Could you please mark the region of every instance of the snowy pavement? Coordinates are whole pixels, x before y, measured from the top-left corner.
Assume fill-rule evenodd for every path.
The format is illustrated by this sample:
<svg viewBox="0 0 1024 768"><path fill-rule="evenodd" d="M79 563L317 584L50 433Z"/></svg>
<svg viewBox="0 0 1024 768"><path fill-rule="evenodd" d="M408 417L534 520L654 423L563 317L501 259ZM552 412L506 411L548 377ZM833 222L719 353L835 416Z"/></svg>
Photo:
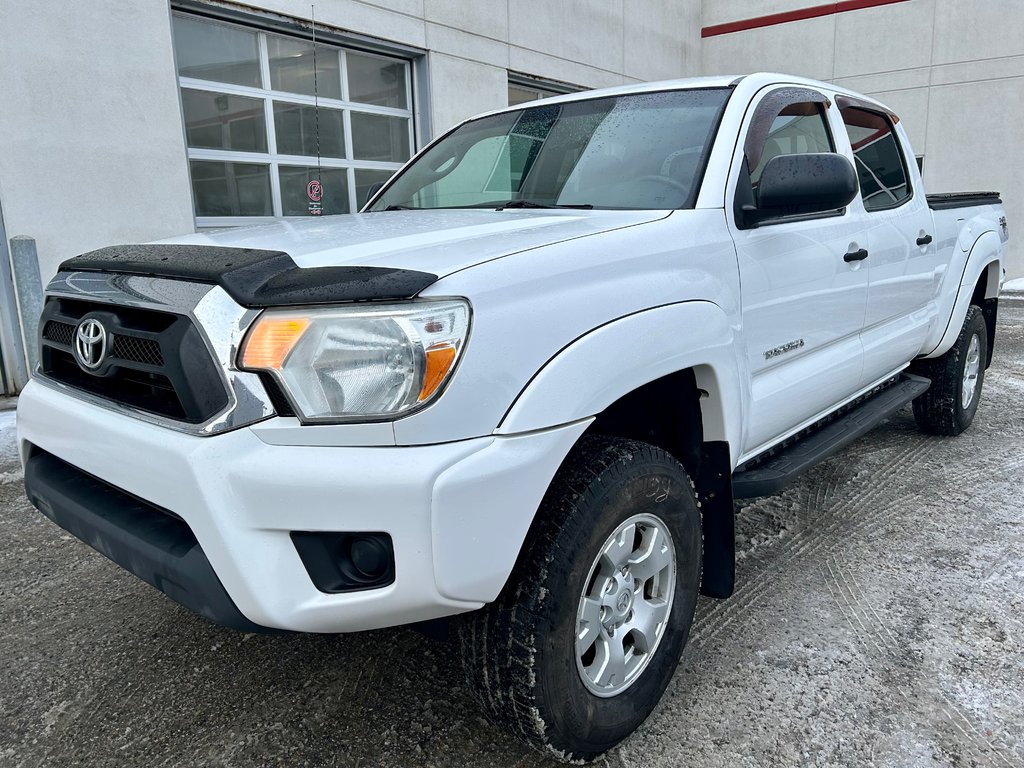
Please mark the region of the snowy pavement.
<svg viewBox="0 0 1024 768"><path fill-rule="evenodd" d="M955 440L920 435L908 408L777 495L738 507L739 587L730 601L701 600L691 641L663 702L642 729L600 763L609 766L951 766L1017 767L1024 760L1024 301L1007 301L1001 308L997 349L976 421L969 431ZM451 647L402 629L345 636L246 636L203 622L49 523L24 501L13 445L13 414L0 411L0 766L432 766L516 768L552 765L482 720L462 685Z"/></svg>

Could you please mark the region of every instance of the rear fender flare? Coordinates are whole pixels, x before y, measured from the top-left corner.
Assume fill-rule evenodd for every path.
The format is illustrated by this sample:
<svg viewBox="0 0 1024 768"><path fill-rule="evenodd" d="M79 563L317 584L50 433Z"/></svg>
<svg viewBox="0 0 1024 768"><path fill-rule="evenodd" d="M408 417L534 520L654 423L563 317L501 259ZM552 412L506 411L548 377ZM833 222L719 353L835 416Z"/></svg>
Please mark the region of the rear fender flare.
<svg viewBox="0 0 1024 768"><path fill-rule="evenodd" d="M984 294L986 298L994 298L998 296L1001 267L1002 244L997 233L993 231L988 231L979 236L970 251L962 276L950 317L938 340L930 339L934 346L924 357L931 358L941 356L953 346L959 334L972 299L978 281L989 267L995 263L995 268L989 270Z"/></svg>

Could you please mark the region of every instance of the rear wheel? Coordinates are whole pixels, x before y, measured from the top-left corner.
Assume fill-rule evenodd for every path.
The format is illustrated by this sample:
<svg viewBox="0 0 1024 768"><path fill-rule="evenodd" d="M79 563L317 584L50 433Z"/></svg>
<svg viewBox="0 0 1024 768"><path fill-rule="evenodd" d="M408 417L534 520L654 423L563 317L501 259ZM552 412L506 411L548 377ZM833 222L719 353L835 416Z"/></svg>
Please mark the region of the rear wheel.
<svg viewBox="0 0 1024 768"><path fill-rule="evenodd" d="M634 731L654 709L674 671L691 626L700 582L702 546L700 516L689 479L683 467L665 451L636 441L597 437L585 438L566 461L549 490L516 569L497 602L464 618L460 631L465 668L489 717L503 730L512 730L531 744L564 759L589 760L603 753Z"/></svg>
<svg viewBox="0 0 1024 768"><path fill-rule="evenodd" d="M955 344L941 357L917 362L915 370L932 381L930 388L913 402L914 415L920 429L928 433L951 436L960 434L972 423L980 401L988 352L988 332L981 307L971 304Z"/></svg>

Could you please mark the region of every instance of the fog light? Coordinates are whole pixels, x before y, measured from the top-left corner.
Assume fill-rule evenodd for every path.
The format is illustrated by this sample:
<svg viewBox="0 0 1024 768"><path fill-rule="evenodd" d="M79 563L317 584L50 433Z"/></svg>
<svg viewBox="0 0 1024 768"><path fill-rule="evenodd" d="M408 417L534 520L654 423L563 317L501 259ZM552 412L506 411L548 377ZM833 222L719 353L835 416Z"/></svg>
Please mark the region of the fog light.
<svg viewBox="0 0 1024 768"><path fill-rule="evenodd" d="M394 551L391 538L387 533L339 532L306 532L292 531L290 536L313 584L322 592L337 593L379 588L393 583L395 579Z"/></svg>
<svg viewBox="0 0 1024 768"><path fill-rule="evenodd" d="M391 561L389 548L380 537L358 537L352 539L349 548L349 555L352 563L361 574L370 579L378 579L385 574L390 565Z"/></svg>

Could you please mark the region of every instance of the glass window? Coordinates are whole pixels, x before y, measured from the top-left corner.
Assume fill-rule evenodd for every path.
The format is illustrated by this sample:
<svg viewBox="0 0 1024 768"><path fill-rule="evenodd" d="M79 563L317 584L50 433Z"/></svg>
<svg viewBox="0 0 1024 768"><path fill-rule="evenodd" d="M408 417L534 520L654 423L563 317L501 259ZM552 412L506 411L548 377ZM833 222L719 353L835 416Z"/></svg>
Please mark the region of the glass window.
<svg viewBox="0 0 1024 768"><path fill-rule="evenodd" d="M349 95L350 101L389 107L404 109L408 107L407 99L406 68L405 63L351 53L346 54L348 74Z"/></svg>
<svg viewBox="0 0 1024 768"><path fill-rule="evenodd" d="M196 215L202 217L249 216L269 216L273 214L270 183L269 166L258 164L192 160L190 164Z"/></svg>
<svg viewBox="0 0 1024 768"><path fill-rule="evenodd" d="M764 168L769 160L779 155L830 152L834 150L822 110L817 103L799 103L786 106L774 120L766 139L758 165L751 173L752 186L756 189Z"/></svg>
<svg viewBox="0 0 1024 768"><path fill-rule="evenodd" d="M313 96L315 91L319 97L341 99L341 80L338 49L318 43L316 53L316 66L314 71L314 49L311 41L267 34L267 43L271 84L271 89Z"/></svg>
<svg viewBox="0 0 1024 768"><path fill-rule="evenodd" d="M182 102L188 147L261 152L267 152L266 125L263 100L208 91L182 89Z"/></svg>
<svg viewBox="0 0 1024 768"><path fill-rule="evenodd" d="M524 75L514 76L510 74L508 85L508 106L514 106L528 102L579 91L584 89L567 85L564 86L533 81L530 77Z"/></svg>
<svg viewBox="0 0 1024 768"><path fill-rule="evenodd" d="M582 100L547 106L543 104L477 119L458 128L413 162L372 207L379 211L391 205L424 208L487 207L519 200L542 206L586 206L627 209L672 209L687 206L696 194L695 184L719 117L730 92L726 89L695 89Z"/></svg>
<svg viewBox="0 0 1024 768"><path fill-rule="evenodd" d="M895 207L909 199L911 195L903 154L888 118L881 114L851 107L842 110L841 114L849 136L855 159L863 202L866 210L871 211Z"/></svg>
<svg viewBox="0 0 1024 768"><path fill-rule="evenodd" d="M274 119L278 153L290 155L315 156L319 152L323 156L338 158L345 158L344 139L344 123L342 110L320 107L318 111L314 106L274 102Z"/></svg>
<svg viewBox="0 0 1024 768"><path fill-rule="evenodd" d="M174 28L175 50L179 76L256 87L261 87L261 82L257 33L237 27L220 24L185 16L174 15Z"/></svg>
<svg viewBox="0 0 1024 768"><path fill-rule="evenodd" d="M358 112L353 112L351 116L353 152L355 159L379 161L407 160L409 156L409 123L408 119Z"/></svg>
<svg viewBox="0 0 1024 768"><path fill-rule="evenodd" d="M337 169L312 167L281 166L279 171L283 213L284 216L300 216L309 215L311 202L320 203L323 215L350 213L347 173L344 169ZM319 181L319 190L314 186L310 189L310 182Z"/></svg>
<svg viewBox="0 0 1024 768"><path fill-rule="evenodd" d="M413 153L413 107L409 90L411 73L409 60L353 51L317 40L315 51L311 40L260 31L174 12L173 30L197 224L202 227L245 224L245 217L300 216L345 213L359 209L372 185L390 178ZM321 199L311 200L309 182L315 180L314 194Z"/></svg>

